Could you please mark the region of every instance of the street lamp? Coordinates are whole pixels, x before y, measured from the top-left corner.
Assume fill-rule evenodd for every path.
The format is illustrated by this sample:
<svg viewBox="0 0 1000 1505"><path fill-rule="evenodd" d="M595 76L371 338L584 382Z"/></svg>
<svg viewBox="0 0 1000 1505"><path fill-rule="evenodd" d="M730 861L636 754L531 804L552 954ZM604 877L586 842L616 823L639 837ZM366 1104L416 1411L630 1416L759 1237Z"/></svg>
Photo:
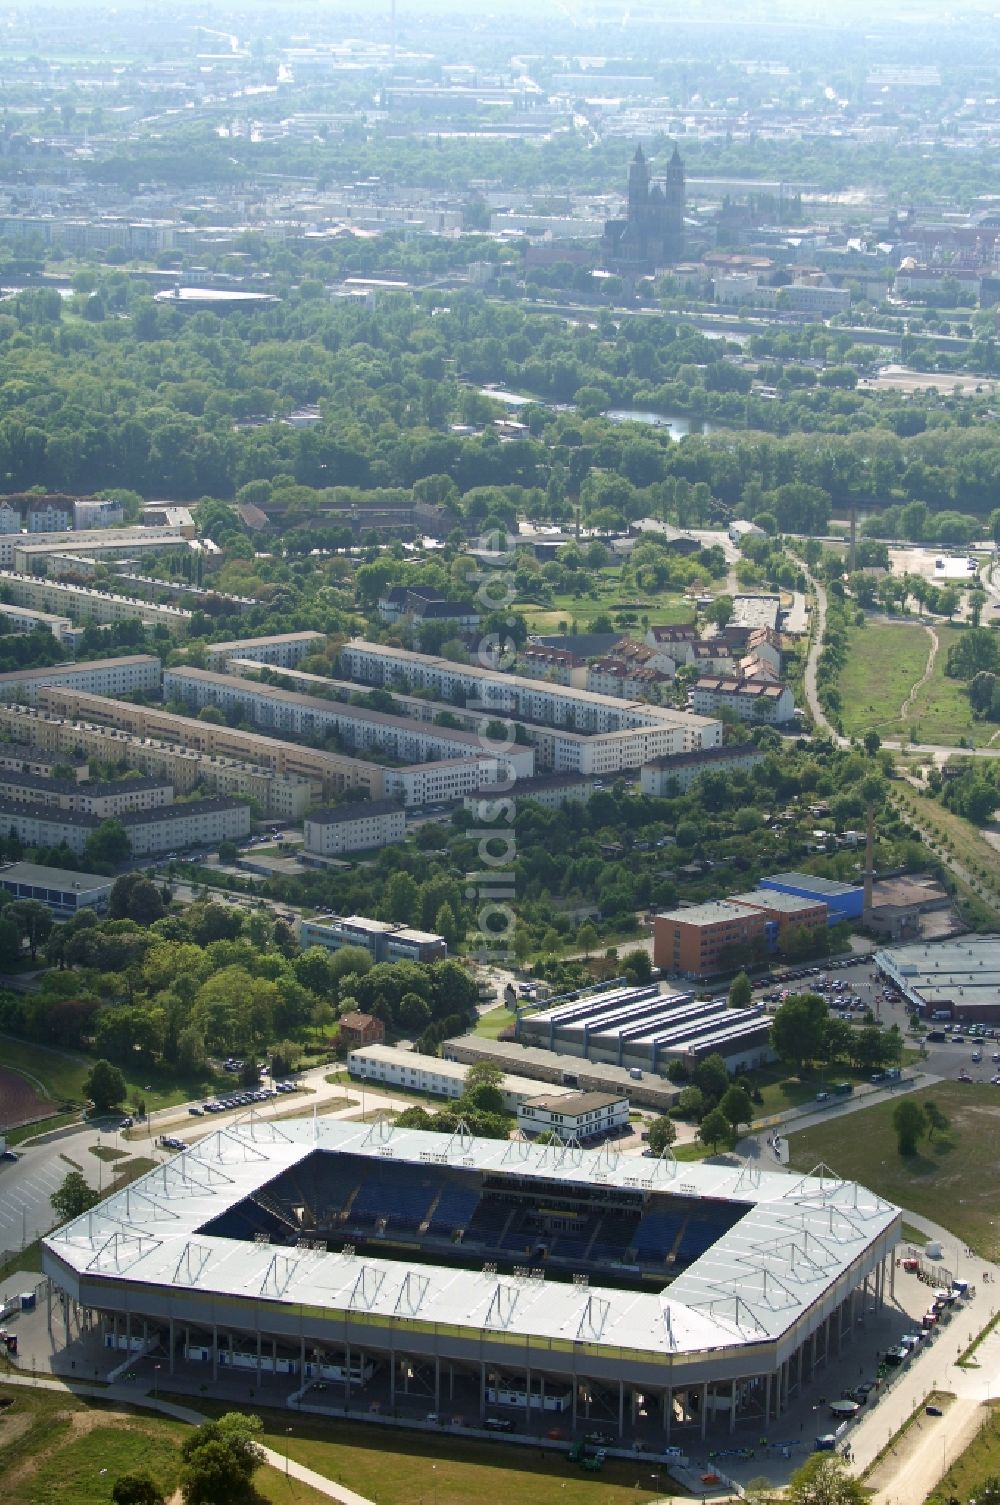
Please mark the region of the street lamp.
<svg viewBox="0 0 1000 1505"><path fill-rule="evenodd" d="M285 1468L285 1476L287 1482L289 1475L289 1440L292 1434L292 1428L287 1426L286 1431Z"/></svg>
<svg viewBox="0 0 1000 1505"><path fill-rule="evenodd" d="M154 1367L154 1399L158 1399L158 1377L160 1372L161 1366L157 1363Z"/></svg>

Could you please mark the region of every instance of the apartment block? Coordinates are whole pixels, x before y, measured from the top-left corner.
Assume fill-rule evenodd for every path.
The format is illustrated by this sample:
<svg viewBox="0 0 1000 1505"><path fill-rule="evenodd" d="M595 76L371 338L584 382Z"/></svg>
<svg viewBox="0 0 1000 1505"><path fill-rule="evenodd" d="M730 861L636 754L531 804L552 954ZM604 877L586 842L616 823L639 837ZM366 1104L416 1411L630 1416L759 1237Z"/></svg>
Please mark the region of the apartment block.
<svg viewBox="0 0 1000 1505"><path fill-rule="evenodd" d="M196 669L181 667L166 670L163 681L165 697L177 696L196 709L212 704L222 710L237 710L261 727L306 738L336 732L357 751L374 751L404 761L474 756L483 750L483 739L478 735L383 713L363 707L301 694L257 682ZM531 774L534 770L534 754L529 747L512 747L504 753L516 773Z"/></svg>
<svg viewBox="0 0 1000 1505"><path fill-rule="evenodd" d="M160 707L134 705L99 695L86 694L70 686L45 686L38 694L38 707L50 715L120 730L140 739L150 738L209 757L252 763L285 775L296 775L321 782L325 798L357 788L375 799L384 796L383 769L373 763L304 746L255 733L216 725L166 711Z"/></svg>
<svg viewBox="0 0 1000 1505"><path fill-rule="evenodd" d="M120 547L126 555L135 544L166 547L176 543L181 536L178 529L167 526L135 526L101 531L99 538L83 537L72 528L72 512L68 527L44 532L33 532L27 537L19 532L0 532L0 569L21 569L15 562L15 551L22 547L37 549L50 546L58 550L72 551L78 549L88 554L98 547L105 549Z"/></svg>
<svg viewBox="0 0 1000 1505"><path fill-rule="evenodd" d="M324 859L338 856L346 852L373 849L404 841L406 832L406 818L402 807L390 800L383 800L348 804L311 810L304 820L304 856Z"/></svg>
<svg viewBox="0 0 1000 1505"><path fill-rule="evenodd" d="M216 846L222 840L242 840L250 833L250 811L247 805L229 799L208 799L125 813L117 817L129 837L133 856L138 857L197 846ZM89 838L101 825L102 818L93 814L41 805L24 804L0 797L0 822L5 831L13 831L27 847L56 847L64 844L76 854L82 854Z"/></svg>
<svg viewBox="0 0 1000 1505"><path fill-rule="evenodd" d="M73 532L52 538L42 535L29 539L14 540L9 552L9 560L4 559L6 538L0 538L0 565L20 573L45 575L71 569L78 573L88 567L91 573L95 563L163 552L188 552L192 546L184 536L172 529L138 528L130 530L107 530L83 534Z"/></svg>
<svg viewBox="0 0 1000 1505"><path fill-rule="evenodd" d="M45 627L62 646L71 648L78 634L70 617L61 617L47 612L34 610L24 606L0 603L0 618L7 630L20 634L29 634L39 627Z"/></svg>
<svg viewBox="0 0 1000 1505"><path fill-rule="evenodd" d="M19 768L51 776L55 765L73 763L78 752L86 755L78 770L78 777L86 777L89 757L111 766L119 765L168 782L177 793L187 793L201 784L212 793L254 802L268 818L299 822L308 808L323 799L322 779L277 771L259 764L200 753L193 749L146 737L133 736L116 728L51 716L37 709L0 704L0 732L13 737L34 737L51 751L21 747L16 743L0 746L0 768Z"/></svg>
<svg viewBox="0 0 1000 1505"><path fill-rule="evenodd" d="M767 724L782 724L792 719L795 711L794 695L788 686L764 677L744 678L738 677L704 676L695 682L691 692L692 705L698 713L709 715L725 709L743 721Z"/></svg>
<svg viewBox="0 0 1000 1505"><path fill-rule="evenodd" d="M762 956L767 948L766 918L763 912L724 901L718 901L675 910L655 916L653 962L666 974L679 974L691 977L709 977L725 970L731 965L734 954L744 960L744 954L759 950Z"/></svg>
<svg viewBox="0 0 1000 1505"><path fill-rule="evenodd" d="M0 699L33 705L38 703L38 694L47 687L61 686L84 693L113 697L123 697L137 692L154 693L159 691L162 671L161 659L153 655L134 655L99 660L92 660L0 674Z"/></svg>
<svg viewBox="0 0 1000 1505"><path fill-rule="evenodd" d="M225 669L228 659L238 656L261 664L284 668L294 668L308 655L326 648L327 639L324 634L314 631L303 631L228 642L209 644L206 650L206 661L209 671L219 671Z"/></svg>
<svg viewBox="0 0 1000 1505"><path fill-rule="evenodd" d="M158 808L173 803L173 784L161 779L140 777L110 781L80 782L72 780L41 776L30 772L0 771L0 800L43 806L95 815L101 819L118 818L127 813Z"/></svg>
<svg viewBox="0 0 1000 1505"><path fill-rule="evenodd" d="M34 745L23 739L0 743L0 770L25 772L51 778L56 777L56 768L67 771L64 776L72 776L78 783L89 778L88 759L69 746L64 749L61 744ZM17 736L23 731L23 724L15 726L15 708L0 703L0 731Z"/></svg>
<svg viewBox="0 0 1000 1505"><path fill-rule="evenodd" d="M642 793L657 798L668 797L675 792L683 792L706 771L748 772L763 761L764 755L753 741L744 741L656 758L644 764L640 771L640 786Z"/></svg>
<svg viewBox="0 0 1000 1505"><path fill-rule="evenodd" d="M338 950L346 946L358 946L370 952L376 962L414 961L430 963L447 957L447 946L444 937L390 922L380 921L361 916L324 920L302 920L299 926L299 943L305 949L311 945L319 945L331 950Z"/></svg>
<svg viewBox="0 0 1000 1505"><path fill-rule="evenodd" d="M144 626L165 626L171 633L182 633L187 630L192 614L189 610L168 604L158 604L81 585L3 569L0 573L0 592L19 608L29 608L36 612L56 612L75 622L109 624L138 619Z"/></svg>

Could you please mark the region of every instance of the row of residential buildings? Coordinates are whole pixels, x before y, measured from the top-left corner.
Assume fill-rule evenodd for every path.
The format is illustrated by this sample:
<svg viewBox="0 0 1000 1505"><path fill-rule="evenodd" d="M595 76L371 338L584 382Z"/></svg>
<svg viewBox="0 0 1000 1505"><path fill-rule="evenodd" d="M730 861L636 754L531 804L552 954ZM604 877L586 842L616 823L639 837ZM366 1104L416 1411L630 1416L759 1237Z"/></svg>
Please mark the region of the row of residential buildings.
<svg viewBox="0 0 1000 1505"><path fill-rule="evenodd" d="M209 798L183 803L162 805L121 812L114 817L125 830L134 858L197 847L217 847L220 841L241 841L251 833L251 814L249 806L241 801L223 798ZM74 854L82 855L90 838L100 827L105 817L54 805L23 803L18 800L0 796L0 825L5 832L15 835L26 846L38 848L68 847Z"/></svg>

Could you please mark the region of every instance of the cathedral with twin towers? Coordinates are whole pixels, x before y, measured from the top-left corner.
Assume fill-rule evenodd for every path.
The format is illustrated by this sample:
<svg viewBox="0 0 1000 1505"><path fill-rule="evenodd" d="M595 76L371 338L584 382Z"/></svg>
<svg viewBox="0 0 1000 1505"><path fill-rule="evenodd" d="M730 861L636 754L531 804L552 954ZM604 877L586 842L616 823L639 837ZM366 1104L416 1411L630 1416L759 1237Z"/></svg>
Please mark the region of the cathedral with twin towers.
<svg viewBox="0 0 1000 1505"><path fill-rule="evenodd" d="M640 144L629 167L626 218L606 221L604 236L604 251L609 269L623 272L647 272L682 260L684 247L685 170L676 145L661 181L652 179L646 157Z"/></svg>

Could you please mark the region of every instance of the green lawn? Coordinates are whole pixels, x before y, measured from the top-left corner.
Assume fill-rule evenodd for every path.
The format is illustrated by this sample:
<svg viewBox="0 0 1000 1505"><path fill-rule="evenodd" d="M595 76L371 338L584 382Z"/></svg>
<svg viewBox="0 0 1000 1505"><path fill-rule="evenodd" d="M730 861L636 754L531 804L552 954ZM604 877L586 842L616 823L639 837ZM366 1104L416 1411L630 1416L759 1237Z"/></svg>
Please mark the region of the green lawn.
<svg viewBox="0 0 1000 1505"><path fill-rule="evenodd" d="M83 1106L86 1101L84 1082L93 1064L92 1059L75 1052L63 1051L4 1035L0 1039L0 1058L5 1067L21 1072L52 1100L54 1113L65 1106ZM143 1098L148 1110L160 1109L212 1094L223 1085L231 1085L231 1079L214 1077L210 1074L197 1078L181 1078L158 1067L139 1067L125 1071L128 1099Z"/></svg>
<svg viewBox="0 0 1000 1505"><path fill-rule="evenodd" d="M659 1490L651 1489L653 1466L647 1458L629 1462L609 1461L600 1474L583 1474L562 1451L542 1454L501 1441L482 1442L392 1430L345 1420L298 1416L292 1420L292 1435L288 1443L291 1458L383 1505L496 1505L499 1500L523 1505L642 1505L660 1497L670 1484L665 1472ZM283 1453L290 1421L286 1412L263 1412L266 1444Z"/></svg>
<svg viewBox="0 0 1000 1505"><path fill-rule="evenodd" d="M872 728L884 739L907 739L912 732L918 743L958 746L963 737L968 745L983 745L996 729L989 723L975 721L962 682L945 677L948 649L964 629L933 621L940 646L930 679L918 692L905 718L899 713L911 689L925 671L931 643L926 629L914 620L890 623L869 621L863 629L851 628L848 643L848 661L838 680L845 736L861 736Z"/></svg>
<svg viewBox="0 0 1000 1505"><path fill-rule="evenodd" d="M984 1424L977 1437L950 1467L933 1492L927 1498L926 1505L944 1505L953 1498L966 1501L973 1497L975 1491L988 1477L1000 1475L1000 1407L994 1402L985 1418Z"/></svg>
<svg viewBox="0 0 1000 1505"><path fill-rule="evenodd" d="M839 1175L856 1180L903 1207L946 1226L962 1242L990 1260L1000 1255L1000 1225L996 1225L996 1165L1000 1149L1000 1090L987 1084L969 1084L947 1081L907 1095L908 1100L919 1103L932 1098L951 1120L951 1128L929 1140L923 1138L914 1157L899 1156L892 1124L893 1100L791 1135L791 1166L805 1172L824 1161Z"/></svg>
<svg viewBox="0 0 1000 1505"><path fill-rule="evenodd" d="M473 1033L491 1039L497 1039L502 1030L513 1027L515 1020L515 1015L513 1011L502 1006L479 1016Z"/></svg>
<svg viewBox="0 0 1000 1505"><path fill-rule="evenodd" d="M963 736L969 746L985 744L996 729L994 724L974 721L964 681L947 678L944 672L949 647L962 633L963 629L944 625L935 626L940 645L932 676L915 698L912 712L907 723L914 728L919 742L944 745L956 745Z"/></svg>
<svg viewBox="0 0 1000 1505"><path fill-rule="evenodd" d="M839 678L844 735L860 736L874 728L883 738L899 736L902 727L899 717L900 709L912 687L925 669L930 645L929 637L923 628L915 624L868 622L864 628L852 630L849 634L846 665Z"/></svg>
<svg viewBox="0 0 1000 1505"><path fill-rule="evenodd" d="M148 1471L169 1497L178 1484L180 1468L179 1444L190 1431L183 1423L151 1414L115 1409L102 1402L81 1400L68 1394L0 1385L0 1398L13 1398L13 1405L0 1416L0 1496L6 1505L109 1505L114 1481L125 1472ZM326 1497L270 1468L263 1468L254 1478L260 1498L274 1505L319 1505Z"/></svg>

